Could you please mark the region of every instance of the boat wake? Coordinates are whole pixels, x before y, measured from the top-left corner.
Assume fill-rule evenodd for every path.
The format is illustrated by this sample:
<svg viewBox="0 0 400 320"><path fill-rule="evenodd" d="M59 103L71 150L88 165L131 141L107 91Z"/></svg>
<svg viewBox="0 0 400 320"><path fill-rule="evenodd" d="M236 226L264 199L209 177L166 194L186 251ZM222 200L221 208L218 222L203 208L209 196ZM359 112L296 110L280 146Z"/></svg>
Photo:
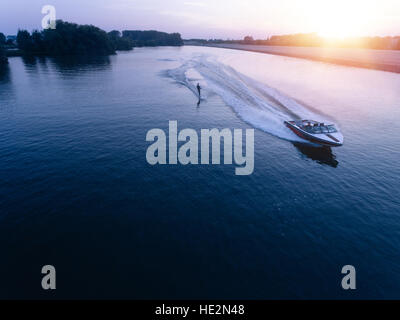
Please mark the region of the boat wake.
<svg viewBox="0 0 400 320"><path fill-rule="evenodd" d="M212 93L219 95L227 105L231 107L238 116L253 127L276 136L280 138L292 141L305 142L288 129L284 124L284 121L303 119L313 119L321 122L325 121L324 116L309 108L294 99L287 96L275 89L248 77L229 66L217 61L213 56L198 55L184 62L180 67L167 71L167 75L190 90L197 96L197 91L196 86L199 82L203 88L203 93L205 100Z"/></svg>

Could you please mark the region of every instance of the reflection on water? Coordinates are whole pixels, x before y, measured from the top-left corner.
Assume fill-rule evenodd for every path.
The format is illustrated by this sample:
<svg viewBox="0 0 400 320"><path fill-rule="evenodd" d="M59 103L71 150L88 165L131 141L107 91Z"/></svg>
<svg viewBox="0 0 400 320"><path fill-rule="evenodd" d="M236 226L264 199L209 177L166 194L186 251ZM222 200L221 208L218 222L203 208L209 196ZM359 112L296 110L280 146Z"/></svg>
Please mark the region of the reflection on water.
<svg viewBox="0 0 400 320"><path fill-rule="evenodd" d="M37 62L37 57L28 55L24 56L22 56L22 60L26 68L27 67L31 67L36 66Z"/></svg>
<svg viewBox="0 0 400 320"><path fill-rule="evenodd" d="M11 79L11 74L10 67L7 63L7 65L4 65L0 66L0 107L4 106L3 102L5 99L9 99L14 98L13 92L14 93L13 87Z"/></svg>
<svg viewBox="0 0 400 320"><path fill-rule="evenodd" d="M57 72L61 74L70 75L68 76L76 74L81 76L82 72L93 71L99 71L107 69L111 66L110 58L107 56L92 56L89 55L85 56L73 56L51 57L39 56L41 57L29 56L23 56L22 58L26 71L31 72L36 72L39 68L44 71L48 71L49 64L54 67Z"/></svg>
<svg viewBox="0 0 400 320"><path fill-rule="evenodd" d="M72 69L74 72L79 71L78 73L85 71L101 70L108 69L111 65L110 58L107 56L69 56L65 57L59 57L49 58L49 59L55 67L60 73L69 73Z"/></svg>
<svg viewBox="0 0 400 320"><path fill-rule="evenodd" d="M7 64L5 65L0 65L0 84L4 84L10 82L10 72L9 65Z"/></svg>
<svg viewBox="0 0 400 320"><path fill-rule="evenodd" d="M335 155L330 147L315 147L310 145L294 142L293 144L302 154L308 158L313 160L320 164L325 165L332 166L330 167L336 168L339 164L339 163L336 159Z"/></svg>

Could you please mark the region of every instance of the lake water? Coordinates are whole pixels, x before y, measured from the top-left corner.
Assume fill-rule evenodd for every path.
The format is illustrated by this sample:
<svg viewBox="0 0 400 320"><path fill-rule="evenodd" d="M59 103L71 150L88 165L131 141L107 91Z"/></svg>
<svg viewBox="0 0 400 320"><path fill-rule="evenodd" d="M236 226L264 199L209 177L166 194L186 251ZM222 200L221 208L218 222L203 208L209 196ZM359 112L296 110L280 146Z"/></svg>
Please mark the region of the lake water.
<svg viewBox="0 0 400 320"><path fill-rule="evenodd" d="M0 298L112 298L195 299L199 298L252 299L321 299L400 298L400 137L400 74L345 67L285 57L213 48L183 47L179 48L145 48L104 58L12 58L0 77ZM168 130L168 120L177 120L179 129L255 129L255 169L251 176L235 176L233 165L151 166L146 162L146 133L153 128ZM331 150L304 144L283 125L283 121L297 117L334 122L345 136L345 146ZM48 263L57 269L57 291L48 293L41 289L41 267ZM344 291L341 287L341 268L351 264L357 269L357 291ZM198 81L203 87L203 100L198 107L194 91Z"/></svg>

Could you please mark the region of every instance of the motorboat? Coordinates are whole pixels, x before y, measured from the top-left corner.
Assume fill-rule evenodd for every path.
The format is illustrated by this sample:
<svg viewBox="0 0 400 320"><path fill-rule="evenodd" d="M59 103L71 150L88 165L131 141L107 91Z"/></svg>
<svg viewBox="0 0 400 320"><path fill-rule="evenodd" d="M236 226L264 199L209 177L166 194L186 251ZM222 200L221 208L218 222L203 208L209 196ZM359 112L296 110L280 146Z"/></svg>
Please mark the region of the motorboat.
<svg viewBox="0 0 400 320"><path fill-rule="evenodd" d="M299 120L295 121L285 121L285 125L290 129L298 136L302 138L315 144L332 147L338 147L343 145L344 140L343 136L339 131L334 124L327 124L312 120Z"/></svg>

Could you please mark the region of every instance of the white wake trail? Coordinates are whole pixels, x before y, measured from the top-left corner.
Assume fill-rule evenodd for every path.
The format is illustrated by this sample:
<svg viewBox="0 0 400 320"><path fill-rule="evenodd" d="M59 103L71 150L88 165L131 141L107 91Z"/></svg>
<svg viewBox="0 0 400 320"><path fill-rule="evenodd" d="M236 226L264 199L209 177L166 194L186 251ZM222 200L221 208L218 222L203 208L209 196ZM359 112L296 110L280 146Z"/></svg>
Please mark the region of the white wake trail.
<svg viewBox="0 0 400 320"><path fill-rule="evenodd" d="M193 93L197 95L196 85L200 82L203 88L206 87L206 91L214 92L222 98L224 102L234 110L240 118L255 128L256 128L281 138L292 141L304 141L291 132L284 124L284 120L309 119L324 121L323 117L300 103L275 89L248 77L229 66L221 63L211 57L203 56L197 56L185 62L179 67L168 71L168 75L176 81L190 89Z"/></svg>

